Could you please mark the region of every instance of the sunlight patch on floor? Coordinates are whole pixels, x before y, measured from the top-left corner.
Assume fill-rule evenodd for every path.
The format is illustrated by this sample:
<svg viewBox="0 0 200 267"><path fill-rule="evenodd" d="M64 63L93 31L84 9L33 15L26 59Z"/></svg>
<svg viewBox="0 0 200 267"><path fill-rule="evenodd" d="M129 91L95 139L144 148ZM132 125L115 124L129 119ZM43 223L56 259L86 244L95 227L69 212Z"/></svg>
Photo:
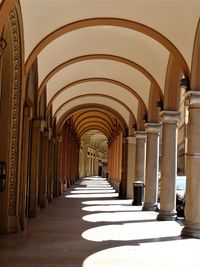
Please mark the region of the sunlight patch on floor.
<svg viewBox="0 0 200 267"><path fill-rule="evenodd" d="M79 191L74 190L70 191L70 193L75 194L83 194L90 193L88 194L94 193L92 194L97 193L113 193L116 191L113 189L108 189L94 190L90 190L84 189L82 190L77 190Z"/></svg>
<svg viewBox="0 0 200 267"><path fill-rule="evenodd" d="M97 227L91 228L82 233L82 237L87 240L93 241L100 242L111 240L118 240L122 241L135 240L152 239L164 237L172 237L179 236L182 228L179 224L173 221L165 221L161 222L150 222L130 223L126 223L114 225L111 224Z"/></svg>
<svg viewBox="0 0 200 267"><path fill-rule="evenodd" d="M101 193L97 194L74 194L64 196L67 198L109 198L118 197L118 193L106 193L100 194Z"/></svg>
<svg viewBox="0 0 200 267"><path fill-rule="evenodd" d="M162 242L144 243L138 243L138 245L134 246L129 245L125 246L114 247L97 252L85 259L83 266L84 267L123 267L174 267L172 266L181 267L187 267L191 266L191 261L193 267L200 267L200 248L198 240L190 239L183 239L181 240L175 240ZM191 247L195 247L196 242L196 250L193 249L190 253L188 258L188 252L191 251Z"/></svg>
<svg viewBox="0 0 200 267"><path fill-rule="evenodd" d="M130 221L149 220L156 220L157 214L156 212L151 212L153 213L147 212L127 212L123 211L125 212L114 212L98 213L90 214L83 217L82 219L86 221L93 222L117 222Z"/></svg>
<svg viewBox="0 0 200 267"><path fill-rule="evenodd" d="M121 199L117 199L115 200L97 200L85 201L81 203L84 205L120 205L118 204L125 205L130 205L128 206L132 205L132 201L131 199L119 200ZM135 209L141 210L141 206L134 206L134 210Z"/></svg>
<svg viewBox="0 0 200 267"><path fill-rule="evenodd" d="M102 211L135 211L135 207L133 206L119 205L115 204L117 205L101 205L87 206L83 208L82 209L82 210L87 211L93 212Z"/></svg>

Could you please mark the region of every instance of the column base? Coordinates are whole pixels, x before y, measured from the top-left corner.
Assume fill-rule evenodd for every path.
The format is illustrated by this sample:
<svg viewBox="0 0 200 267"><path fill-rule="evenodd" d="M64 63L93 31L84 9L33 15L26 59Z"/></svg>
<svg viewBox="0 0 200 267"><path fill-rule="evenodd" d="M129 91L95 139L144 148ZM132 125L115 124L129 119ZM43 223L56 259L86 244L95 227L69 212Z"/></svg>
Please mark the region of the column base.
<svg viewBox="0 0 200 267"><path fill-rule="evenodd" d="M156 221L175 221L177 219L177 215L176 211L166 211L160 210L158 215L156 219L158 220Z"/></svg>
<svg viewBox="0 0 200 267"><path fill-rule="evenodd" d="M41 201L40 202L40 208L43 209L47 208L48 204L48 202L47 197L45 200Z"/></svg>
<svg viewBox="0 0 200 267"><path fill-rule="evenodd" d="M182 228L181 236L186 237L199 238L200 240L200 223L186 222L184 224L183 230Z"/></svg>
<svg viewBox="0 0 200 267"><path fill-rule="evenodd" d="M33 218L37 217L38 213L39 215L39 210L41 210L37 207L34 209L29 209L28 213L28 217Z"/></svg>
<svg viewBox="0 0 200 267"><path fill-rule="evenodd" d="M158 205L154 203L155 204L150 204L144 203L144 206L142 208L143 211L159 211L158 206Z"/></svg>
<svg viewBox="0 0 200 267"><path fill-rule="evenodd" d="M6 231L6 233L15 233L20 232L21 228L20 230L19 217L17 216L9 216L8 219L8 225Z"/></svg>

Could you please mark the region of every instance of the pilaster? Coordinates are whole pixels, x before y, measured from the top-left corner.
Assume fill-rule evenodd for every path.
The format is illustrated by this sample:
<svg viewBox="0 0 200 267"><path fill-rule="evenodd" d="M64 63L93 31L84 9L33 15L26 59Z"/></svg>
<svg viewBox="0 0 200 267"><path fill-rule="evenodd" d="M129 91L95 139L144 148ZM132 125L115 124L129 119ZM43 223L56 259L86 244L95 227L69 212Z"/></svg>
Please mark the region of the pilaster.
<svg viewBox="0 0 200 267"><path fill-rule="evenodd" d="M39 160L40 148L41 120L33 120L32 135L32 142L31 161L31 167L30 186L29 206L29 217L36 217L38 212L38 205L37 207L38 199L38 188L39 168Z"/></svg>
<svg viewBox="0 0 200 267"><path fill-rule="evenodd" d="M47 200L47 183L48 165L48 143L49 135L48 131L46 131L43 133L42 140L42 156L41 169L39 185L39 197L40 207L42 208L46 208L47 206L48 201Z"/></svg>

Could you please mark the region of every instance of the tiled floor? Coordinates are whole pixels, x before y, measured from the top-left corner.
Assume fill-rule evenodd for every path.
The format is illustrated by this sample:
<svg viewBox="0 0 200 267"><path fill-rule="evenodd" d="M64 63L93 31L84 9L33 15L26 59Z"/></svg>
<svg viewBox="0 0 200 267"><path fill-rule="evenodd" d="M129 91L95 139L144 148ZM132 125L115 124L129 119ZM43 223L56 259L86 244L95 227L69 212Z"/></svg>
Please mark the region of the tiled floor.
<svg viewBox="0 0 200 267"><path fill-rule="evenodd" d="M181 222L159 222L155 220L157 213L142 211L140 206L132 206L132 200L121 200L117 199L117 195L105 179L94 177L81 180L68 190L67 194L53 201L46 210L42 210L37 218L29 220L28 230L15 235L0 235L0 266L16 266L31 267L35 266L97 267L200 267L200 240L196 239L184 239L179 236L182 228Z"/></svg>

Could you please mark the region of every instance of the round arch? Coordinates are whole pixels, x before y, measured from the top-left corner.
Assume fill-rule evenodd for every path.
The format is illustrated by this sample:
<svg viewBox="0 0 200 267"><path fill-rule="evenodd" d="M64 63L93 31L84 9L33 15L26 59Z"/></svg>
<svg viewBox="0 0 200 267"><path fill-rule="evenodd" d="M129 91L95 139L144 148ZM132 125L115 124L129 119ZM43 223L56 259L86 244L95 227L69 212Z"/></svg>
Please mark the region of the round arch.
<svg viewBox="0 0 200 267"><path fill-rule="evenodd" d="M161 89L157 82L151 74L145 69L140 65L128 59L119 56L108 54L93 54L89 55L86 55L77 57L64 62L55 68L45 77L40 86L38 91L39 97L45 88L47 82L57 73L61 70L67 67L76 63L85 61L90 60L95 60L99 59L104 60L109 60L114 61L128 65L133 68L138 70L141 73L151 82L159 96L162 100L163 94Z"/></svg>
<svg viewBox="0 0 200 267"><path fill-rule="evenodd" d="M112 131L112 126L114 125L110 125L107 120L106 120L103 118L99 116L90 116L85 118L84 118L79 122L76 124L74 122L74 125L77 130L83 125L90 122L102 122L102 124L106 125L109 130Z"/></svg>
<svg viewBox="0 0 200 267"><path fill-rule="evenodd" d="M197 27L195 39L193 51L192 63L191 76L191 89L194 90L200 91L200 18Z"/></svg>
<svg viewBox="0 0 200 267"><path fill-rule="evenodd" d="M184 58L180 52L175 46L172 42L170 42L167 38L157 31L143 24L134 21L117 18L105 18L102 17L98 18L93 18L76 21L66 25L54 31L48 35L42 40L40 42L33 50L29 56L26 62L25 67L25 71L27 75L32 64L40 52L51 42L62 35L79 29L88 27L97 26L104 26L102 25L120 27L126 28L140 32L148 36L157 41L165 47L172 54L176 57L185 75L190 76L190 72L187 64Z"/></svg>
<svg viewBox="0 0 200 267"><path fill-rule="evenodd" d="M56 116L61 109L67 104L77 99L78 99L89 96L96 96L103 97L114 100L114 101L118 103L126 109L134 118L135 120L135 117L133 113L130 109L129 107L119 100L111 96L110 96L103 94L82 94L84 95L74 97L69 100L65 101L55 112L53 116L53 117L52 121L54 122Z"/></svg>
<svg viewBox="0 0 200 267"><path fill-rule="evenodd" d="M59 135L62 128L64 124L70 116L71 116L77 112L81 111L82 110L89 110L93 109L102 111L109 114L109 116L113 116L116 120L118 120L123 132L123 136L126 137L128 133L128 127L124 119L121 115L120 113L108 106L100 104L83 104L72 108L69 110L64 114L62 116L58 121L57 124L57 134ZM136 122L135 118L134 116L135 124Z"/></svg>
<svg viewBox="0 0 200 267"><path fill-rule="evenodd" d="M84 120L85 118L87 119L90 115L90 117L94 117L94 116L104 119L108 124L113 125L113 121L110 117L109 115L102 111L90 110L88 111L86 111L79 114L74 120L74 122L73 120L75 127L78 122L79 124L79 118L81 121ZM96 115L93 115L94 114Z"/></svg>
<svg viewBox="0 0 200 267"><path fill-rule="evenodd" d="M98 130L103 133L106 137L108 140L110 136L103 127L99 126L93 127L95 126L89 126L84 129L79 133L80 137L81 138L87 131L92 130Z"/></svg>
<svg viewBox="0 0 200 267"><path fill-rule="evenodd" d="M76 85L88 82L94 82L96 81L101 82L105 82L116 85L123 88L124 89L130 93L135 97L136 97L138 101L141 105L145 112L147 112L147 108L144 102L140 96L131 88L123 83L115 80L106 78L95 77L93 78L88 78L75 81L67 85L59 90L50 100L47 107L47 113L49 112L51 105L54 99L64 91L65 91L71 88Z"/></svg>
<svg viewBox="0 0 200 267"><path fill-rule="evenodd" d="M108 128L105 124L98 122L92 121L94 122L88 122L84 124L86 125L83 125L78 129L77 130L78 137L82 131L87 128L90 127L93 129L95 129L97 127L101 127L107 134L107 136L110 136L111 134L110 128L109 130Z"/></svg>

